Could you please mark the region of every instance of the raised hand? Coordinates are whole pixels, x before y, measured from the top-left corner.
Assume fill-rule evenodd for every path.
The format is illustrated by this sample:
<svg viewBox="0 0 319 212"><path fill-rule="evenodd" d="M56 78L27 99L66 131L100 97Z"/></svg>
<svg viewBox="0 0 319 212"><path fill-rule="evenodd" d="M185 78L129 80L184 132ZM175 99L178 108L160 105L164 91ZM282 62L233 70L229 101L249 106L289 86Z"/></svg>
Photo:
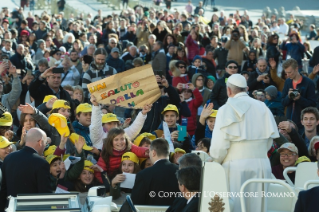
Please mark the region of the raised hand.
<svg viewBox="0 0 319 212"><path fill-rule="evenodd" d="M93 105L95 106L99 106L99 104L96 99L96 98L92 93L90 99L90 100Z"/></svg>
<svg viewBox="0 0 319 212"><path fill-rule="evenodd" d="M75 141L75 146L78 153L79 154L83 153L82 152L83 147L85 143L86 143L84 138L81 136L79 136L79 139Z"/></svg>
<svg viewBox="0 0 319 212"><path fill-rule="evenodd" d="M27 103L26 105L22 105L18 106L18 109L23 113L30 114L34 114L35 112L34 107L33 109L33 105L32 107L31 105Z"/></svg>
<svg viewBox="0 0 319 212"><path fill-rule="evenodd" d="M142 113L144 115L145 115L151 110L152 106L152 104L146 104L143 106Z"/></svg>

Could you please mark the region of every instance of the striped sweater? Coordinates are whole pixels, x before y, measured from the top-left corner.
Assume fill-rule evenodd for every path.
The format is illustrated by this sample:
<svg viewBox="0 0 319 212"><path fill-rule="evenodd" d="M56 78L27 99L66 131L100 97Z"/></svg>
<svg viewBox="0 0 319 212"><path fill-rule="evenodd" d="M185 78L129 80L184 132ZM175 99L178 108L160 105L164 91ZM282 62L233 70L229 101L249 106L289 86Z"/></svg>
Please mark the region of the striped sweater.
<svg viewBox="0 0 319 212"><path fill-rule="evenodd" d="M89 100L90 96L89 97L89 92L87 86L89 84L93 82L95 82L104 78L106 78L113 75L117 73L116 69L105 64L105 67L101 70L97 70L92 67L91 64L89 70L83 74L82 86L84 93L84 97L86 102Z"/></svg>

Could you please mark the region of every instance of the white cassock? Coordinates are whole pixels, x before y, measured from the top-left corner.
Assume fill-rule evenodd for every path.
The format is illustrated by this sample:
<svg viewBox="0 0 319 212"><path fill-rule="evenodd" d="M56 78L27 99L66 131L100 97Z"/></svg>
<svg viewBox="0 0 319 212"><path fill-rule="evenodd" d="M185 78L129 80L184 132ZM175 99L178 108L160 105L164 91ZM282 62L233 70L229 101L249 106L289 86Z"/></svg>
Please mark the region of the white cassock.
<svg viewBox="0 0 319 212"><path fill-rule="evenodd" d="M241 187L244 182L252 178L271 178L271 166L268 158L267 153L273 143L273 139L279 137L277 126L272 114L266 105L262 102L249 97L246 93L242 92L235 95L233 98L229 98L225 105L218 110L215 126L213 132L210 149L210 154L213 159L224 167L230 192L240 192ZM267 192L267 185L259 183L252 183L246 187L245 192L259 192L258 197L249 198L245 198L246 208L246 212L265 212L267 208L266 199L261 197L262 191ZM234 212L241 212L240 198L232 198L234 205Z"/></svg>

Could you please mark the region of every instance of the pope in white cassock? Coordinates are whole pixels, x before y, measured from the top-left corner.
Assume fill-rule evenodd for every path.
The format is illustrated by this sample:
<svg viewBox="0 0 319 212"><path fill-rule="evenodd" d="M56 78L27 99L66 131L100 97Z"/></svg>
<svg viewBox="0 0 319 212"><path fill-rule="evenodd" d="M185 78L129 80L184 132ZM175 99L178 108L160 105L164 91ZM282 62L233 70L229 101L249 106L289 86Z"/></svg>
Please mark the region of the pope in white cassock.
<svg viewBox="0 0 319 212"><path fill-rule="evenodd" d="M267 153L273 143L273 139L279 137L277 126L273 116L271 112L263 102L253 99L246 93L247 89L247 84L245 78L239 74L234 74L228 78L227 85L227 91L228 99L225 105L219 108L212 137L210 149L210 154L214 161L220 163L224 167L229 187L229 192L239 192L241 187L244 182L252 178L271 178L271 166L268 158ZM252 183L246 187L245 192L259 192L258 197L245 198L246 208L247 212L262 212L267 210L266 198L262 198L262 191L267 191L266 185L259 183ZM232 198L234 205L234 211L241 212L240 198Z"/></svg>

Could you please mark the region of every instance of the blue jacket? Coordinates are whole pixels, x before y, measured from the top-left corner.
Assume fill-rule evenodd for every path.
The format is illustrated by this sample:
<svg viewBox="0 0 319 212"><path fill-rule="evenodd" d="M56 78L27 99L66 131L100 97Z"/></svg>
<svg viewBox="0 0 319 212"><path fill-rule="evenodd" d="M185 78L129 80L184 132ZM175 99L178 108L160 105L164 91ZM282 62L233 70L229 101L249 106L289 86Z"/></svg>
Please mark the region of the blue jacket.
<svg viewBox="0 0 319 212"><path fill-rule="evenodd" d="M282 93L282 98L281 102L284 107L287 107L286 113L286 117L291 120L295 122L297 124L298 128L302 128L301 122L300 119L301 112L303 109L311 106L314 107L316 106L315 87L313 81L306 77L301 75L302 77L302 82L297 85L297 89L298 89L301 95L301 97L296 101L291 100L288 96L288 92L290 88L293 88L292 80L288 78L289 79L286 79Z"/></svg>
<svg viewBox="0 0 319 212"><path fill-rule="evenodd" d="M92 142L90 138L90 132L89 127L86 127L82 125L77 121L74 121L72 124L72 125L74 129L77 134L83 136L85 139L87 145L89 146L93 146Z"/></svg>
<svg viewBox="0 0 319 212"><path fill-rule="evenodd" d="M284 108L281 102L281 98L282 98L281 92L278 92L277 97L274 99L270 100L266 100L265 103L266 105L271 111L274 116L284 116Z"/></svg>
<svg viewBox="0 0 319 212"><path fill-rule="evenodd" d="M298 65L301 66L302 64L302 60L304 56L305 48L298 40L298 43L289 43L285 45L282 46L282 50L287 50L287 56L289 55L298 62Z"/></svg>
<svg viewBox="0 0 319 212"><path fill-rule="evenodd" d="M107 65L108 65L116 69L117 73L120 73L125 71L125 63L122 59L118 58L117 59L113 58L111 54L110 54L107 59L106 61Z"/></svg>

